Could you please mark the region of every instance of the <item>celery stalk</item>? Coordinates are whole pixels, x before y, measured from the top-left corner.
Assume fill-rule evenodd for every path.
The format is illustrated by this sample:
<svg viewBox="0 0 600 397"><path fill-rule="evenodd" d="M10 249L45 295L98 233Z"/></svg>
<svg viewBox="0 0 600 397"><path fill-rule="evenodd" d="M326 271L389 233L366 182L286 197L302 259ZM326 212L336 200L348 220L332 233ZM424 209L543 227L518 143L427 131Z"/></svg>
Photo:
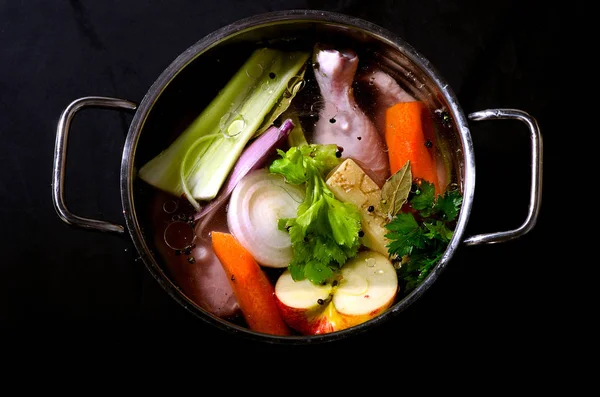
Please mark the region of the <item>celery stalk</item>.
<svg viewBox="0 0 600 397"><path fill-rule="evenodd" d="M286 52L269 48L261 48L254 52L213 100L170 146L140 168L138 176L150 185L175 195L180 196L184 191L181 175L183 173L187 190L195 200L210 200L215 197L249 140L265 129L264 123L271 120L273 115L272 109L279 104L278 114L284 111L289 104L290 90L294 95L296 91L287 85L296 81L298 75L303 75L303 67L310 54L306 52Z"/></svg>

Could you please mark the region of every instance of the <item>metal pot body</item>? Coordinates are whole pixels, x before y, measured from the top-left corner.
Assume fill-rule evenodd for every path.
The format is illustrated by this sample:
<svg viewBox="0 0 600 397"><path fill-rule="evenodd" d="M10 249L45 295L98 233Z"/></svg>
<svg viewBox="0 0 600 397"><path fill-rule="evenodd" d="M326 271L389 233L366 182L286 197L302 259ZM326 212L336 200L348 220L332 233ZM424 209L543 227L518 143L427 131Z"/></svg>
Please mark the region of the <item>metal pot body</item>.
<svg viewBox="0 0 600 397"><path fill-rule="evenodd" d="M180 54L157 79L139 104L121 99L100 97L86 97L75 100L64 110L58 123L53 170L53 197L55 208L60 218L69 224L89 229L120 233L128 232L141 258L149 271L167 293L195 316L223 330L246 337L272 343L306 343L330 341L350 336L382 323L406 309L428 289L448 264L458 246L504 242L522 236L533 228L536 222L541 202L542 148L541 134L535 119L525 112L517 109L489 109L465 115L451 89L430 63L411 46L392 33L367 21L336 13L308 10L296 10L264 14L241 20L211 33ZM440 261L426 279L413 291L377 318L349 329L325 335L281 337L257 333L219 318L192 302L170 278L146 233L148 220L141 209L146 201L145 184L137 179L136 170L166 145L171 137L164 131L181 131L212 98L203 98L198 95L203 91L214 92L257 45L309 45L321 40L369 49L396 77L415 89L414 95L434 109L443 109L448 125L445 139L453 154L454 177L463 194L463 202L453 237ZM64 200L64 180L68 135L71 121L79 109L89 106L124 109L135 112L124 146L121 167L121 197L126 226L77 216L69 211ZM466 236L465 231L471 212L475 186L475 161L468 121L489 120L493 119L517 119L527 124L531 140L531 184L529 206L526 218L520 227L513 230Z"/></svg>

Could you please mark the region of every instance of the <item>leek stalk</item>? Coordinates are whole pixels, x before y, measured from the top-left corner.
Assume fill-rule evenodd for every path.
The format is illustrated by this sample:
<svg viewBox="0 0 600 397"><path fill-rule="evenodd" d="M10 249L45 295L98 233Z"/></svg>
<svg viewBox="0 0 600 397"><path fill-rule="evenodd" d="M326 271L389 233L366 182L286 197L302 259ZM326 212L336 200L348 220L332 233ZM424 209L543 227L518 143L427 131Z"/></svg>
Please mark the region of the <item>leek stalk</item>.
<svg viewBox="0 0 600 397"><path fill-rule="evenodd" d="M197 200L211 200L217 195L224 182L249 140L267 129L270 123L289 106L289 100L297 91L296 85L302 82L305 64L309 57L309 53L299 51L289 52L268 48L262 48L254 51L248 59L219 93L201 113L170 146L140 168L138 176L150 185L179 197L185 192Z"/></svg>

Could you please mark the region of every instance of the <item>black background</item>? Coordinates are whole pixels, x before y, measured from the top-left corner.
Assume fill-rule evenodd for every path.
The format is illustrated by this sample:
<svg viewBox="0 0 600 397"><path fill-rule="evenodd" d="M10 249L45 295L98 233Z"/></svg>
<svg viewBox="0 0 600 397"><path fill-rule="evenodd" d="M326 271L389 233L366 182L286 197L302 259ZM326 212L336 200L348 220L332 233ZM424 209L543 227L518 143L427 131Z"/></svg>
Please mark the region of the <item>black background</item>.
<svg viewBox="0 0 600 397"><path fill-rule="evenodd" d="M552 250L550 210L546 200L554 189L550 150L562 131L558 121L566 92L561 84L566 34L565 26L579 6L574 2L567 11L549 2L523 1L265 1L96 1L28 1L0 1L0 136L0 330L8 340L32 334L26 345L33 343L90 346L107 340L176 351L212 348L229 350L343 352L358 344L367 348L398 350L399 360L407 360L421 350L446 346L510 357L549 354L543 341L557 309L556 286L547 283L548 255ZM75 228L60 221L54 210L51 197L52 162L57 121L62 111L73 99L93 95L123 98L139 103L156 78L178 55L208 33L241 18L269 11L301 8L322 9L364 18L402 37L430 61L454 90L465 113L490 108L517 108L532 114L540 124L544 145L544 199L536 228L521 238L498 245L460 246L444 273L419 301L384 325L354 338L316 346L281 346L248 341L213 328L169 298L138 258L128 235L123 237ZM529 137L525 126L517 121L471 123L477 170L475 203L466 234L509 230L523 223L529 199ZM132 114L118 111L86 110L75 117L69 142L66 200L72 213L122 224L119 171L122 148Z"/></svg>

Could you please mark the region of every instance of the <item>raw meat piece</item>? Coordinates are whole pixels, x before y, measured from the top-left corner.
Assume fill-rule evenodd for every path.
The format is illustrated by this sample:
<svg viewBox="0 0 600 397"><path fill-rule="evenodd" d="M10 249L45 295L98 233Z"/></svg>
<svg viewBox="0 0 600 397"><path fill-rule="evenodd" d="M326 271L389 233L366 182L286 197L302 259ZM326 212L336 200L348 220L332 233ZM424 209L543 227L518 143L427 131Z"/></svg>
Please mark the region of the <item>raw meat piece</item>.
<svg viewBox="0 0 600 397"><path fill-rule="evenodd" d="M386 72L376 67L371 66L359 74L358 79L361 84L368 88L372 102L369 107L373 114L373 120L380 134L385 134L385 115L386 109L400 102L408 102L415 101L414 97L408 93Z"/></svg>
<svg viewBox="0 0 600 397"><path fill-rule="evenodd" d="M157 196L153 210L155 225L155 243L160 254L165 259L168 272L176 285L180 287L184 294L201 307L217 316L225 318L234 316L239 310L239 306L223 267L213 251L210 237L205 233L194 240L195 246L188 255L184 252L177 253L173 247L181 248L191 241L189 237L194 237L190 226L185 224L185 220L176 220L173 226L173 216L177 217L179 210L169 213L165 212L163 208L164 202L169 205L177 203L179 209L188 204L186 200L174 198L168 194L162 193ZM226 224L224 207L217 212L211 220L207 230L216 230L228 232ZM168 234L169 247L165 241L165 229ZM178 237L182 242L177 242Z"/></svg>
<svg viewBox="0 0 600 397"><path fill-rule="evenodd" d="M373 123L358 106L353 95L352 85L358 65L358 55L353 51L348 49L341 51L335 49L327 48L316 44L313 59L315 78L319 86L324 105L319 114L319 119L316 124L313 136L314 143L327 144L336 144L344 149L341 156L353 158L371 175L376 183L381 186L389 175L389 163L384 141Z"/></svg>

